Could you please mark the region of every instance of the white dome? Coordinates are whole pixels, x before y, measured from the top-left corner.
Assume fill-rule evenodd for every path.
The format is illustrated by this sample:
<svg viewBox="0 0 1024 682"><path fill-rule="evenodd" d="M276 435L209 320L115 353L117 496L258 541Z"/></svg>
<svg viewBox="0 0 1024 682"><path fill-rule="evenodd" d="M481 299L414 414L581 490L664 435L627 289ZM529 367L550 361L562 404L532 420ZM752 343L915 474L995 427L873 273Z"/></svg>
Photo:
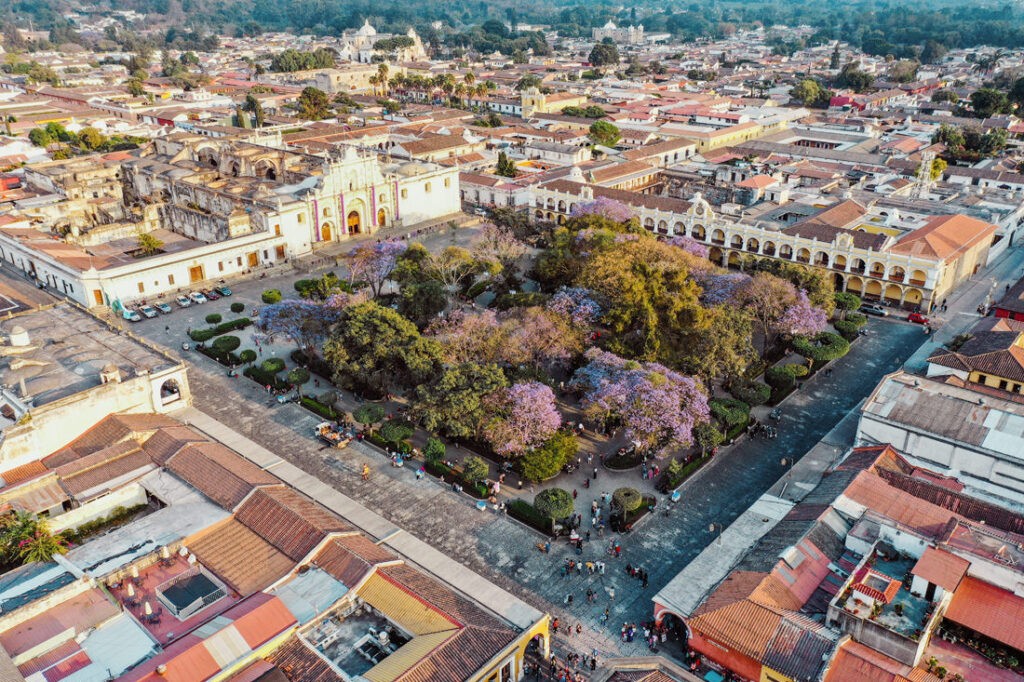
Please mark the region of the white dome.
<svg viewBox="0 0 1024 682"><path fill-rule="evenodd" d="M369 37L376 36L377 32L374 27L372 27L367 19L362 27L357 31L356 35L364 37Z"/></svg>
<svg viewBox="0 0 1024 682"><path fill-rule="evenodd" d="M615 30L617 27L615 23L611 21L610 21L605 24L603 28L606 29L611 30Z"/></svg>

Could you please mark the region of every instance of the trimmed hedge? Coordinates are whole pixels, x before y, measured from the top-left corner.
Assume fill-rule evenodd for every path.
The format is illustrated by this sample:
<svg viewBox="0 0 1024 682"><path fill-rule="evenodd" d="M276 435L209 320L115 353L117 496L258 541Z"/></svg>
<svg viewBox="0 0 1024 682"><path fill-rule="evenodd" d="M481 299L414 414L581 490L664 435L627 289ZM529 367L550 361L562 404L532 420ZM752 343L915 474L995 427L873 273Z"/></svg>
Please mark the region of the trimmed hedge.
<svg viewBox="0 0 1024 682"><path fill-rule="evenodd" d="M300 404L308 410L326 419L335 420L339 418L340 414L334 410L331 406L322 403L314 398L307 396L300 397Z"/></svg>
<svg viewBox="0 0 1024 682"><path fill-rule="evenodd" d="M223 319L221 314L217 313L212 313L205 316L205 321L209 324L215 325L220 323Z"/></svg>
<svg viewBox="0 0 1024 682"><path fill-rule="evenodd" d="M252 324L250 318L242 317L222 323L210 328L193 330L189 332L189 336L192 340L200 343L207 341L211 338L246 328Z"/></svg>
<svg viewBox="0 0 1024 682"><path fill-rule="evenodd" d="M232 367L243 364L241 358L232 352L218 349L214 347L204 345L201 347L197 346L196 350L223 365Z"/></svg>
<svg viewBox="0 0 1024 682"><path fill-rule="evenodd" d="M257 358L257 352L251 349L245 349L238 355L243 362L248 364L254 362Z"/></svg>
<svg viewBox="0 0 1024 682"><path fill-rule="evenodd" d="M787 365L779 365L769 368L765 373L765 379L769 386L778 391L785 390L794 387L796 378L802 377L808 375L808 370L806 366L797 364L789 364Z"/></svg>
<svg viewBox="0 0 1024 682"><path fill-rule="evenodd" d="M492 304L492 307L502 311L517 307L533 307L545 305L551 295L539 292L523 292L525 293L507 294L503 294L497 297Z"/></svg>
<svg viewBox="0 0 1024 682"><path fill-rule="evenodd" d="M240 302L232 302L229 309L233 313L242 313L245 309L245 304Z"/></svg>
<svg viewBox="0 0 1024 682"><path fill-rule="evenodd" d="M766 403L769 399L771 394L771 390L769 386L758 382L744 382L736 381L730 389L730 393L737 399L751 406L757 406Z"/></svg>
<svg viewBox="0 0 1024 682"><path fill-rule="evenodd" d="M518 499L510 501L507 505L507 511L510 516L522 522L540 532L546 535L553 535L552 520L539 513L532 505L524 500Z"/></svg>
<svg viewBox="0 0 1024 682"><path fill-rule="evenodd" d="M280 302L283 299L280 290L274 289L267 289L261 295L261 299L264 304L272 304Z"/></svg>
<svg viewBox="0 0 1024 682"><path fill-rule="evenodd" d="M854 324L858 327L862 327L867 324L868 319L865 314L859 313L853 312L855 313L847 313L845 320Z"/></svg>
<svg viewBox="0 0 1024 682"><path fill-rule="evenodd" d="M741 424L745 425L749 418L750 406L746 403L738 400L730 399L714 399L710 401L710 407L712 416L721 423L730 429Z"/></svg>
<svg viewBox="0 0 1024 682"><path fill-rule="evenodd" d="M273 389L284 390L289 388L288 383L280 379L275 373L267 372L259 367L251 366L242 371L244 375L254 380L263 386L270 385Z"/></svg>
<svg viewBox="0 0 1024 682"><path fill-rule="evenodd" d="M840 320L833 323L833 325L837 332L847 341L852 341L857 338L859 333L857 325L848 320Z"/></svg>
<svg viewBox="0 0 1024 682"><path fill-rule="evenodd" d="M623 487L615 490L612 495L612 503L615 508L623 511L626 515L637 510L644 501L643 495L636 489L627 487Z"/></svg>
<svg viewBox="0 0 1024 682"><path fill-rule="evenodd" d="M810 359L816 364L822 364L842 357L848 353L850 348L849 342L838 334L827 332L822 332L811 338L800 336L794 337L792 344L794 351L803 356Z"/></svg>
<svg viewBox="0 0 1024 682"><path fill-rule="evenodd" d="M310 380L311 376L309 371L300 367L296 367L289 371L287 377L288 381L292 384L298 386L306 383Z"/></svg>
<svg viewBox="0 0 1024 682"><path fill-rule="evenodd" d="M212 348L220 352L227 353L237 350L241 344L241 340L236 336L225 335L215 339L212 345Z"/></svg>

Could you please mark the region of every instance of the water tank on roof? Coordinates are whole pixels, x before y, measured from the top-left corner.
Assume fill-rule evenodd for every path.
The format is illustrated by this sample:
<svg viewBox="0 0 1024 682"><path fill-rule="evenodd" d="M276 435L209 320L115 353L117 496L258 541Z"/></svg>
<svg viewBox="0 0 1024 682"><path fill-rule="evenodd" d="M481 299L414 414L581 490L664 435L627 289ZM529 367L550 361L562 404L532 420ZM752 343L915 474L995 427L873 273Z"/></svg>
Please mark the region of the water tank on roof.
<svg viewBox="0 0 1024 682"><path fill-rule="evenodd" d="M10 345L18 347L25 347L29 345L30 341L28 332L22 327L20 325L16 325L11 330L9 334L9 341Z"/></svg>

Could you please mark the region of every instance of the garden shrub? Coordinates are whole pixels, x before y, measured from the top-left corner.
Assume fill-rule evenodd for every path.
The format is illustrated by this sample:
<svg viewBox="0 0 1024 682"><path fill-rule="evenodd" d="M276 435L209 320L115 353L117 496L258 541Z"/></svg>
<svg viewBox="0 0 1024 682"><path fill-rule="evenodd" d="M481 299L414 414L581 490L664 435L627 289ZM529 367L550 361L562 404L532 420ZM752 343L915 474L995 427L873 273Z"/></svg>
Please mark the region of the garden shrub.
<svg viewBox="0 0 1024 682"><path fill-rule="evenodd" d="M837 309L848 312L857 310L862 304L861 298L849 292L834 292L834 299Z"/></svg>
<svg viewBox="0 0 1024 682"><path fill-rule="evenodd" d="M730 389L730 393L737 399L751 406L757 406L765 403L770 399L771 390L769 386L759 382L751 382L735 381Z"/></svg>
<svg viewBox="0 0 1024 682"><path fill-rule="evenodd" d="M486 461L480 457L473 455L465 458L462 464L462 476L465 482L471 485L474 485L486 479L489 472L489 467Z"/></svg>
<svg viewBox="0 0 1024 682"><path fill-rule="evenodd" d="M569 517L574 511L573 498L569 492L560 488L551 488L543 490L537 494L533 505L536 510L545 517L557 521Z"/></svg>
<svg viewBox="0 0 1024 682"><path fill-rule="evenodd" d="M308 382L311 376L309 371L300 367L291 369L287 376L289 383L295 386L299 386Z"/></svg>
<svg viewBox="0 0 1024 682"><path fill-rule="evenodd" d="M362 404L353 413L353 417L356 422L365 425L369 425L382 421L385 415L385 409L379 405L373 404Z"/></svg>
<svg viewBox="0 0 1024 682"><path fill-rule="evenodd" d="M241 344L239 337L227 335L216 338L213 342L212 347L217 351L225 353L231 352L239 348Z"/></svg>
<svg viewBox="0 0 1024 682"><path fill-rule="evenodd" d="M284 390L288 388L288 383L282 380L274 373L264 371L262 368L255 366L249 366L243 372L244 375L252 379L263 386L269 385L273 388L280 390Z"/></svg>
<svg viewBox="0 0 1024 682"><path fill-rule="evenodd" d="M222 335L232 331L243 329L253 324L249 318L242 317L237 319L222 323L210 328L193 330L189 332L189 336L193 341L200 342L204 342L216 336Z"/></svg>
<svg viewBox="0 0 1024 682"><path fill-rule="evenodd" d="M221 314L217 313L212 313L205 316L205 321L209 324L215 325L220 323L223 319Z"/></svg>
<svg viewBox="0 0 1024 682"><path fill-rule="evenodd" d="M552 534L552 519L539 512L535 507L524 500L516 499L508 503L507 508L509 515L541 532L549 535Z"/></svg>
<svg viewBox="0 0 1024 682"><path fill-rule="evenodd" d="M778 391L783 391L792 388L795 384L795 379L808 375L808 368L800 364L787 364L774 366L765 371L765 381L773 388Z"/></svg>
<svg viewBox="0 0 1024 682"><path fill-rule="evenodd" d="M827 332L822 332L811 338L799 336L793 338L792 345L795 352L811 360L816 364L822 364L842 357L849 352L849 342L838 334Z"/></svg>
<svg viewBox="0 0 1024 682"><path fill-rule="evenodd" d="M190 331L188 335L194 342L202 343L216 336L214 329L199 329Z"/></svg>
<svg viewBox="0 0 1024 682"><path fill-rule="evenodd" d="M612 504L614 508L621 510L624 514L628 514L637 510L643 502L643 496L638 490L628 487L621 487L614 491L612 497Z"/></svg>
<svg viewBox="0 0 1024 682"><path fill-rule="evenodd" d="M245 304L238 302L231 303L229 308L232 313L239 313L243 312L245 308Z"/></svg>
<svg viewBox="0 0 1024 682"><path fill-rule="evenodd" d="M728 429L746 423L749 418L750 406L746 403L738 400L730 399L714 399L710 401L711 415Z"/></svg>
<svg viewBox="0 0 1024 682"><path fill-rule="evenodd" d="M328 378L333 375L333 369L328 363L318 356L314 354L308 354L301 350L294 350L290 355L291 360L298 365L310 369L312 372Z"/></svg>
<svg viewBox="0 0 1024 682"><path fill-rule="evenodd" d="M840 320L833 323L833 325L837 332L847 341L852 341L857 338L859 332L856 324L848 320Z"/></svg>
<svg viewBox="0 0 1024 682"><path fill-rule="evenodd" d="M261 369L266 372L275 374L281 371L285 368L285 364L284 359L273 357L265 360L261 363Z"/></svg>
<svg viewBox="0 0 1024 682"><path fill-rule="evenodd" d="M866 315L861 313L850 313L846 316L845 320L854 324L858 327L862 327L867 324L868 319Z"/></svg>
<svg viewBox="0 0 1024 682"><path fill-rule="evenodd" d="M474 283L470 286L466 293L467 298L474 299L486 291L491 282L488 281L482 281Z"/></svg>
<svg viewBox="0 0 1024 682"><path fill-rule="evenodd" d="M264 304L272 304L280 302L282 299L282 295L279 289L269 289L264 291L261 296L261 299Z"/></svg>
<svg viewBox="0 0 1024 682"><path fill-rule="evenodd" d="M397 446L413 435L414 429L410 424L404 421L396 420L391 420L382 425L378 432L381 438L390 445Z"/></svg>
<svg viewBox="0 0 1024 682"><path fill-rule="evenodd" d="M425 460L430 461L439 461L443 460L446 453L446 449L444 443L439 439L435 437L429 437L425 444L423 452Z"/></svg>
<svg viewBox="0 0 1024 682"><path fill-rule="evenodd" d="M257 352L251 349L246 349L240 352L239 354L240 359L243 363L250 364L257 359Z"/></svg>
<svg viewBox="0 0 1024 682"><path fill-rule="evenodd" d="M340 416L330 405L308 396L302 396L300 399L300 404L311 411L326 419L335 420Z"/></svg>
<svg viewBox="0 0 1024 682"><path fill-rule="evenodd" d="M544 305L551 296L540 292L524 292L512 294L503 294L497 297L491 305L501 311L516 307L534 307Z"/></svg>

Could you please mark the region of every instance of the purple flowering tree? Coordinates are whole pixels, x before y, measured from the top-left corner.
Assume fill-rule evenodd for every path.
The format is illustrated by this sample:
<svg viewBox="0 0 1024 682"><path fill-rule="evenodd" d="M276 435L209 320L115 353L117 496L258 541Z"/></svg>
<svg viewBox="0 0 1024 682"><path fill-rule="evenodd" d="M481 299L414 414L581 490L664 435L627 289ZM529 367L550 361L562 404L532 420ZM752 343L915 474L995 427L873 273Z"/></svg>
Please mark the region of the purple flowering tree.
<svg viewBox="0 0 1024 682"><path fill-rule="evenodd" d="M708 247L687 236L675 236L666 241L669 245L675 246L692 255L702 258L707 258L709 254Z"/></svg>
<svg viewBox="0 0 1024 682"><path fill-rule="evenodd" d="M562 287L552 296L547 305L548 309L569 319L573 324L581 326L589 326L595 323L602 313L602 308L594 299L592 293L587 289L579 287Z"/></svg>
<svg viewBox="0 0 1024 682"><path fill-rule="evenodd" d="M540 446L552 437L561 425L562 419L557 409L553 391L548 386L538 382L518 383L498 393L492 401L496 415L486 427L485 436L497 454L508 457L522 455L528 450Z"/></svg>
<svg viewBox="0 0 1024 682"><path fill-rule="evenodd" d="M605 351L590 348L585 355L589 362L574 374L573 385L584 391L583 404L588 413L598 418L620 420L625 429L625 435L642 450L659 453L669 448L692 444L694 426L709 422L710 414L707 397L699 381L669 369L658 363L639 363L627 361Z"/></svg>
<svg viewBox="0 0 1024 682"><path fill-rule="evenodd" d="M307 352L315 352L328 334L332 326L339 321L344 307L302 299L287 299L278 303L264 306L260 310L258 326L263 332L272 337L281 335L293 339L300 349Z"/></svg>
<svg viewBox="0 0 1024 682"><path fill-rule="evenodd" d="M346 258L349 269L350 283L365 282L369 285L374 299L380 295L383 286L394 270L398 259L407 249L406 243L393 240L388 240L381 242L364 244L356 247L350 251Z"/></svg>
<svg viewBox="0 0 1024 682"><path fill-rule="evenodd" d="M633 216L633 211L626 205L621 202L605 197L598 197L593 201L579 204L571 211L571 217L581 217L593 215L599 216L620 223L628 222Z"/></svg>
<svg viewBox="0 0 1024 682"><path fill-rule="evenodd" d="M828 325L828 317L825 311L813 305L809 300L805 290L799 290L793 303L784 310L778 322L777 328L782 333L792 335L800 335L811 336L825 330Z"/></svg>

